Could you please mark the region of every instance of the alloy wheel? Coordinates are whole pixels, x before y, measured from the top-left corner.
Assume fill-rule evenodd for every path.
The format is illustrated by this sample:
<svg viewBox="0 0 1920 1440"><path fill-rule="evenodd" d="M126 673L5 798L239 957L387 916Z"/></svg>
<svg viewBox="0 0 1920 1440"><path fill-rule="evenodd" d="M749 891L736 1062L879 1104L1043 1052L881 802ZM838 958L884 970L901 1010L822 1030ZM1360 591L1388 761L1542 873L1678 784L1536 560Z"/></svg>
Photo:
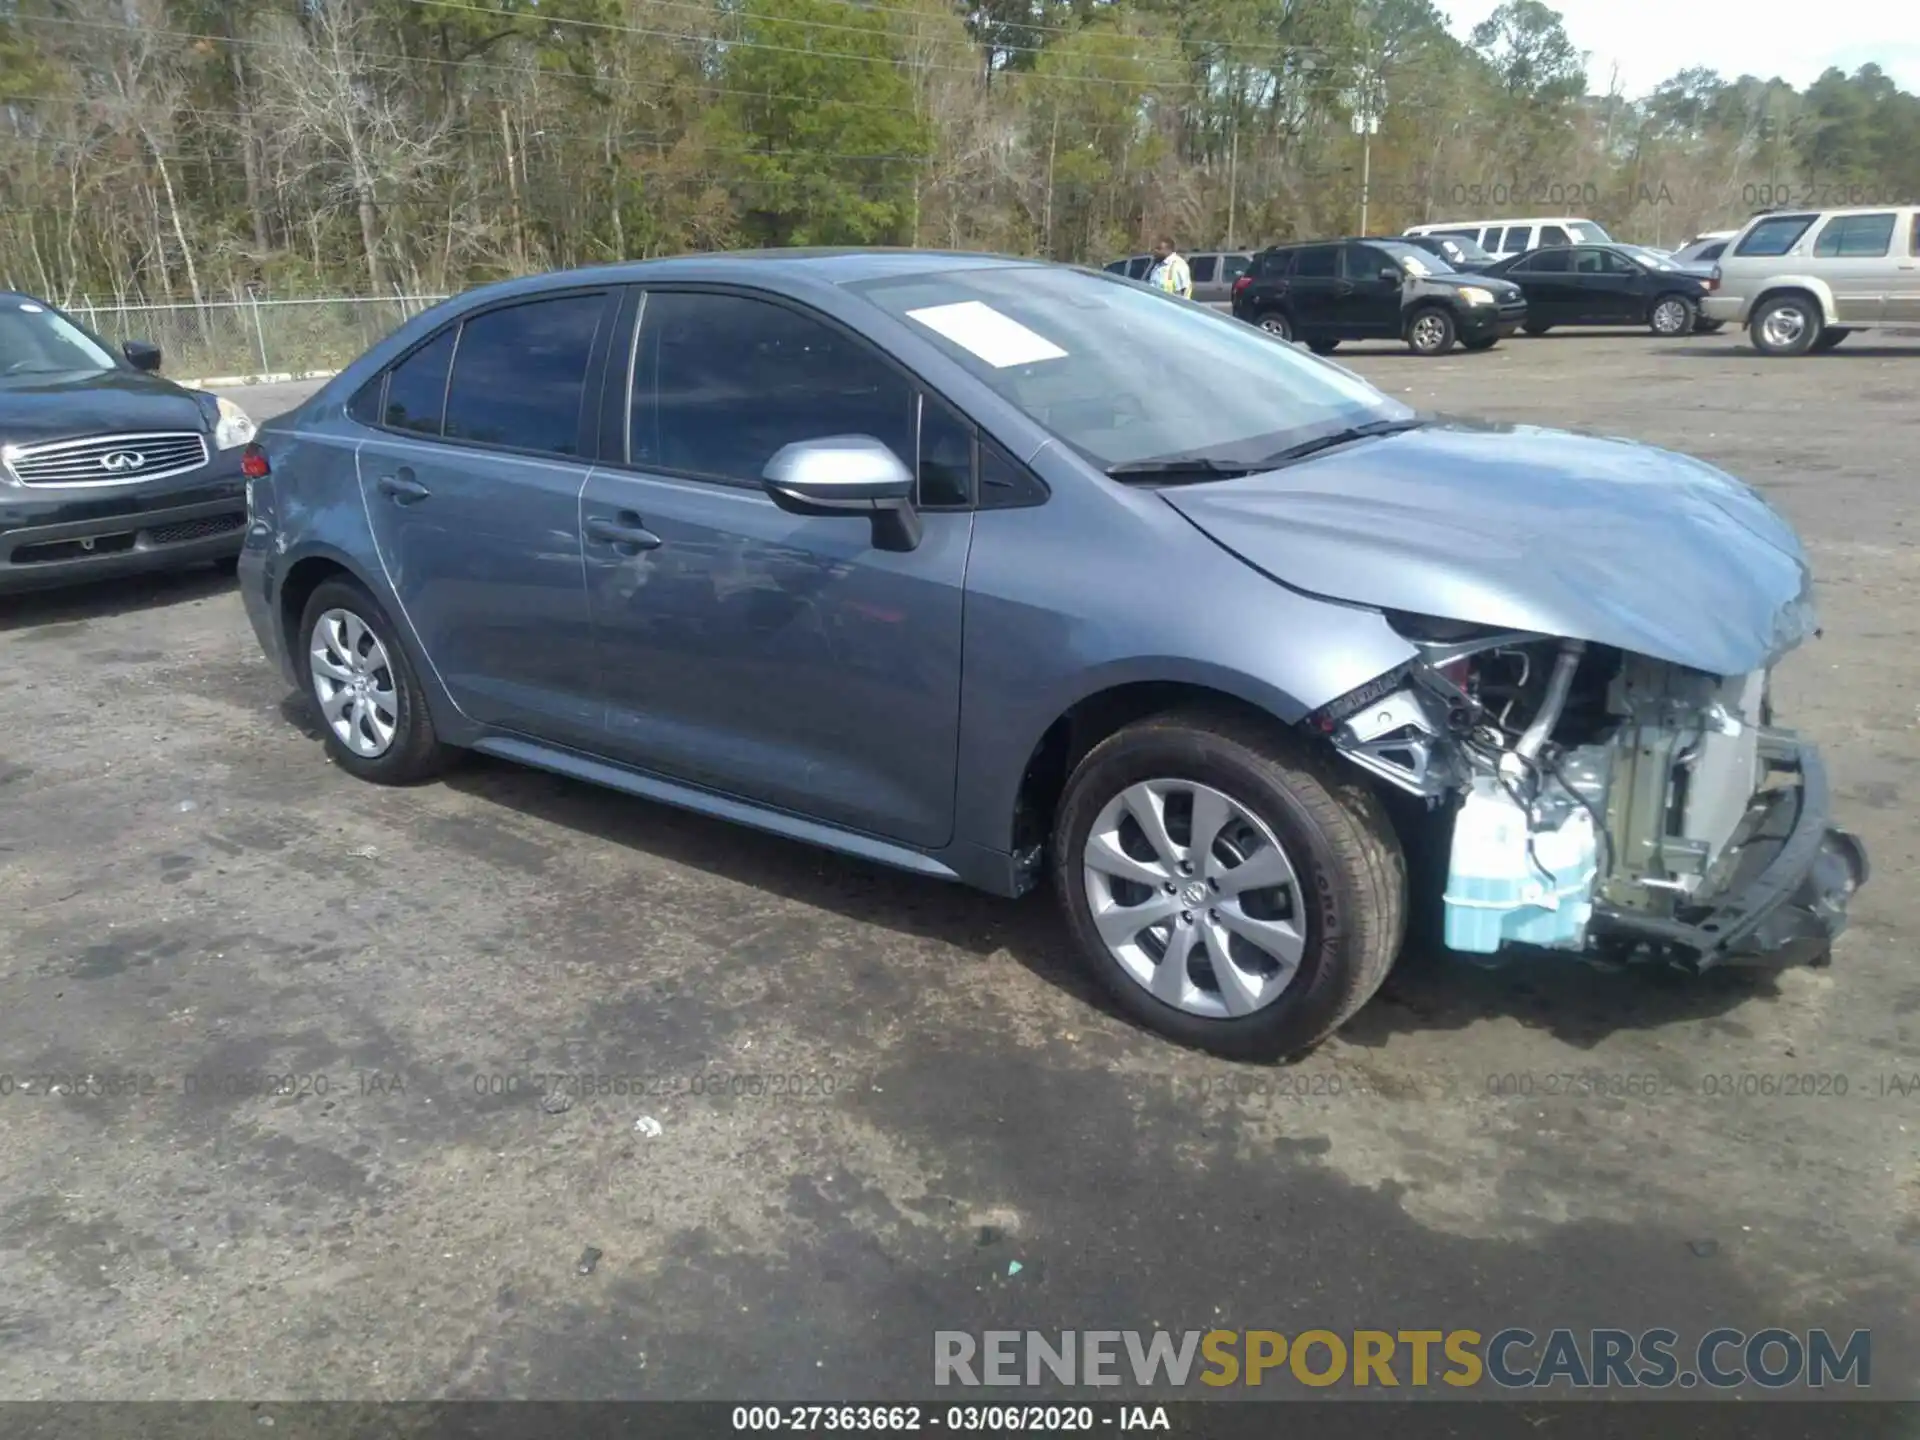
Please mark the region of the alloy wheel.
<svg viewBox="0 0 1920 1440"><path fill-rule="evenodd" d="M1784 305L1771 310L1762 320L1761 329L1763 338L1770 347L1787 348L1797 343L1808 327L1808 317L1805 311L1794 305Z"/></svg>
<svg viewBox="0 0 1920 1440"><path fill-rule="evenodd" d="M333 608L321 613L310 636L309 657L314 692L327 727L352 754L369 759L379 758L392 745L399 721L394 673L381 640L360 617L345 609Z"/></svg>
<svg viewBox="0 0 1920 1440"><path fill-rule="evenodd" d="M1093 923L1108 951L1130 978L1166 1005L1215 1020L1249 1015L1274 1003L1292 982L1305 950L1304 908L1295 869L1273 832L1252 810L1218 789L1186 780L1154 779L1130 785L1105 804L1092 826L1082 854L1083 884Z"/></svg>
<svg viewBox="0 0 1920 1440"><path fill-rule="evenodd" d="M1260 316L1257 327L1283 340L1291 339L1291 330L1285 316L1275 313Z"/></svg>
<svg viewBox="0 0 1920 1440"><path fill-rule="evenodd" d="M1662 335L1678 335L1688 328L1688 307L1680 300L1671 298L1662 301L1655 308L1651 318L1653 330Z"/></svg>
<svg viewBox="0 0 1920 1440"><path fill-rule="evenodd" d="M1412 330L1412 340L1415 348L1425 353L1438 349L1445 339L1445 323L1439 315L1431 312L1416 318Z"/></svg>

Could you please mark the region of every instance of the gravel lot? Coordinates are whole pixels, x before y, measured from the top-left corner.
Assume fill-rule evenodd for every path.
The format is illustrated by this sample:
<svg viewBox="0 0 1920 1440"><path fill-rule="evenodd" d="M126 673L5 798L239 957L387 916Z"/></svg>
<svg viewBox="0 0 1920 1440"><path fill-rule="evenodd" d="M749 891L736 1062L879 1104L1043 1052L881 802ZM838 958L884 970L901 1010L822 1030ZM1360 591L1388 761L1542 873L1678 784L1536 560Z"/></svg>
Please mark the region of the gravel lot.
<svg viewBox="0 0 1920 1440"><path fill-rule="evenodd" d="M0 984L0 1331L0 1397L925 1397L935 1328L1621 1325L1873 1328L1876 1394L1920 1395L1920 1089L1920 990L1913 798L1920 798L1920 571L1909 534L1920 342L1858 343L1804 362L1762 361L1734 338L1559 334L1430 362L1378 345L1338 357L1411 404L1638 438L1699 454L1760 485L1801 528L1817 561L1826 633L1781 672L1779 710L1826 745L1841 819L1865 837L1878 871L1829 970L1689 983L1537 962L1492 972L1415 953L1343 1036L1290 1072L1231 1066L1174 1050L1106 1013L1071 966L1046 896L1011 905L495 763L404 793L360 785L328 765L298 705L259 656L230 583L202 574L0 601ZM152 1075L146 1095L47 1095L33 1075ZM569 1105L542 1107L535 1075L621 1076ZM294 1096L235 1092L222 1076L296 1076ZM1809 1076L1813 1094L1714 1094ZM293 402L302 386L242 396L261 415ZM1518 1076L1532 1096L1491 1096L1489 1076Z"/></svg>

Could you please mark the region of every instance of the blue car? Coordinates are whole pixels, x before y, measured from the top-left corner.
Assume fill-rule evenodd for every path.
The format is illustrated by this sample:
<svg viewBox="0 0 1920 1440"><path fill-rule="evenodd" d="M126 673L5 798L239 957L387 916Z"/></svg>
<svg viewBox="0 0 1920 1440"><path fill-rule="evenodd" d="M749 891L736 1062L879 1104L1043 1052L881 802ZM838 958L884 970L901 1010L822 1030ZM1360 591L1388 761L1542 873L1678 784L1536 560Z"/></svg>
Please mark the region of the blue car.
<svg viewBox="0 0 1920 1440"><path fill-rule="evenodd" d="M412 319L252 444L241 592L263 650L316 707L334 762L372 783L415 783L471 749L1008 897L1051 883L1073 946L1131 1015L1175 1040L1235 1056L1298 1056L1334 1030L1380 986L1423 906L1468 955L1647 955L1692 966L1823 962L1867 863L1857 840L1831 824L1818 753L1770 715L1769 668L1813 630L1806 559L1792 530L1745 485L1695 460L1623 442L1424 418L1339 368L1237 321L1098 272L971 254L787 251L680 258L554 274L479 288Z"/></svg>

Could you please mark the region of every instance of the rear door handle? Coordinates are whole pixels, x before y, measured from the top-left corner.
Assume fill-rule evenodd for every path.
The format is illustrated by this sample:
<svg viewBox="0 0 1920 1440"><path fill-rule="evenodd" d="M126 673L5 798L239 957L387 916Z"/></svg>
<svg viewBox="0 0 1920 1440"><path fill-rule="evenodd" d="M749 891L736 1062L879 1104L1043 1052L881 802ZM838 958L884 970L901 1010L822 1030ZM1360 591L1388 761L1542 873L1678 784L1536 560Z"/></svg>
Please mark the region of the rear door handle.
<svg viewBox="0 0 1920 1440"><path fill-rule="evenodd" d="M403 466L393 474L380 477L376 482L379 489L398 504L404 505L414 503L430 497L431 491L416 479L411 469Z"/></svg>
<svg viewBox="0 0 1920 1440"><path fill-rule="evenodd" d="M630 555L657 548L662 544L660 537L644 527L640 517L632 511L621 511L615 518L597 517L587 522L586 533L591 540L611 545L619 552Z"/></svg>

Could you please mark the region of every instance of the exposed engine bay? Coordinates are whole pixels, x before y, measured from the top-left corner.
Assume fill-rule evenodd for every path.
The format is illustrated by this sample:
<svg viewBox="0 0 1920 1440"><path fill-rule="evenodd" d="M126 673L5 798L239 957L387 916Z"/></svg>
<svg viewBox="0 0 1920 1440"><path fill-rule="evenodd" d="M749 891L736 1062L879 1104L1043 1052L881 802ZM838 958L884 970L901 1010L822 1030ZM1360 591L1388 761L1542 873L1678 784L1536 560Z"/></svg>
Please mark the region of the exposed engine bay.
<svg viewBox="0 0 1920 1440"><path fill-rule="evenodd" d="M1483 955L1522 945L1625 958L1654 955L1700 970L1719 963L1821 963L1844 925L1847 899L1867 877L1866 853L1855 838L1828 825L1825 780L1816 751L1772 722L1767 669L1723 677L1599 644L1401 615L1393 619L1421 656L1317 711L1310 721L1346 759L1446 815L1450 826L1444 934L1449 949Z"/></svg>

